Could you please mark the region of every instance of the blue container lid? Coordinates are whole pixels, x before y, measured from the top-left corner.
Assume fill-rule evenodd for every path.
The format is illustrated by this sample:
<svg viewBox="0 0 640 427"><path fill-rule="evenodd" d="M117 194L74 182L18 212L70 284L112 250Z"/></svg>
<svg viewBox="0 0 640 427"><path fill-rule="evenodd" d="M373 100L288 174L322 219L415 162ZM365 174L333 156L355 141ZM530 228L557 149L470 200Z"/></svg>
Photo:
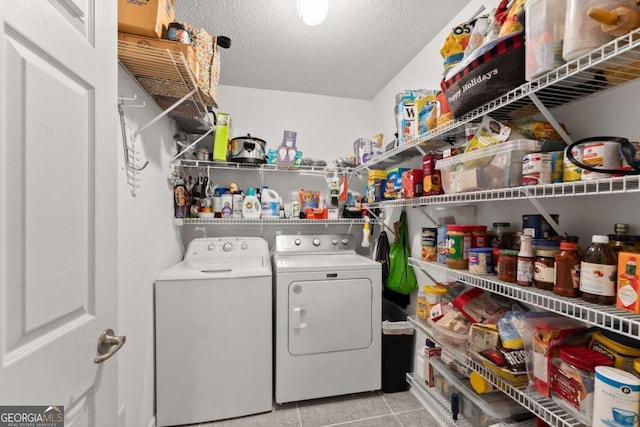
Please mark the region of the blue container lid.
<svg viewBox="0 0 640 427"><path fill-rule="evenodd" d="M471 248L466 251L470 252L487 253L492 253L494 249L490 248Z"/></svg>

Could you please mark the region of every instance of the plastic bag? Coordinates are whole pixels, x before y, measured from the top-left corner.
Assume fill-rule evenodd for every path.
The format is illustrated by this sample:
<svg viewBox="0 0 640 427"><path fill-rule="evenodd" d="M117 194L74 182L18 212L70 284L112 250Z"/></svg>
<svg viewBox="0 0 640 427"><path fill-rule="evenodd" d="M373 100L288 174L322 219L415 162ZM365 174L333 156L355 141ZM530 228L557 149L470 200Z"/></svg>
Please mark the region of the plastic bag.
<svg viewBox="0 0 640 427"><path fill-rule="evenodd" d="M408 247L408 229L406 217L406 212L403 211L400 217L400 221L399 232L397 237L397 241L390 245L390 263L389 276L384 285L389 289L400 294L407 295L417 289L417 280L413 269L408 263L408 259L410 255L410 251Z"/></svg>

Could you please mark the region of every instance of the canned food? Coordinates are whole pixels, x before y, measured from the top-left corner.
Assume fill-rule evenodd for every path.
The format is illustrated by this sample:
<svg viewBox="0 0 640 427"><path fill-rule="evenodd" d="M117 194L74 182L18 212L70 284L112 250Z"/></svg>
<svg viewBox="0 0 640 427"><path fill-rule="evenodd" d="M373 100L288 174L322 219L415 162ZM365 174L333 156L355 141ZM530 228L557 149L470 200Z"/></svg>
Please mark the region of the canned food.
<svg viewBox="0 0 640 427"><path fill-rule="evenodd" d="M185 26L177 22L173 22L168 25L167 33L166 35L168 40L180 42L186 44L190 44L191 42L190 34Z"/></svg>

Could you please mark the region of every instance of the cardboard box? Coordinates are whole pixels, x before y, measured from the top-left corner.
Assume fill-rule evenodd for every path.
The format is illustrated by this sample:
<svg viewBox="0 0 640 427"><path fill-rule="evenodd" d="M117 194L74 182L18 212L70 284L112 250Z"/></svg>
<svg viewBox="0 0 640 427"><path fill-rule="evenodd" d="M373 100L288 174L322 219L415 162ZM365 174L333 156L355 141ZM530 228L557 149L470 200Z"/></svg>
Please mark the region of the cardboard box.
<svg viewBox="0 0 640 427"><path fill-rule="evenodd" d="M431 152L426 154L423 158L423 195L425 196L438 195L443 193L441 172L435 168L436 161L442 159L442 152Z"/></svg>
<svg viewBox="0 0 640 427"><path fill-rule="evenodd" d="M200 68L197 61L195 52L191 46L180 42L162 39L158 39L120 32L118 34L118 39L129 43L161 49L167 49L174 52L182 53L197 82L199 76Z"/></svg>
<svg viewBox="0 0 640 427"><path fill-rule="evenodd" d="M174 22L175 18L175 11L173 5L173 0L119 0L118 5L118 31L120 32L133 34L157 38L162 38L166 31L169 23Z"/></svg>
<svg viewBox="0 0 640 427"><path fill-rule="evenodd" d="M218 113L214 139L213 156L213 160L217 160L226 161L231 133L231 115L224 113Z"/></svg>
<svg viewBox="0 0 640 427"><path fill-rule="evenodd" d="M423 173L422 169L409 169L411 170L404 171L401 178L402 184L402 197L407 198L417 197L421 197L423 193Z"/></svg>
<svg viewBox="0 0 640 427"><path fill-rule="evenodd" d="M617 289L617 300L616 304L617 308L626 310L640 314L640 299L638 294L640 291L638 283L639 279L637 271L637 264L640 259L640 253L620 252L618 256Z"/></svg>

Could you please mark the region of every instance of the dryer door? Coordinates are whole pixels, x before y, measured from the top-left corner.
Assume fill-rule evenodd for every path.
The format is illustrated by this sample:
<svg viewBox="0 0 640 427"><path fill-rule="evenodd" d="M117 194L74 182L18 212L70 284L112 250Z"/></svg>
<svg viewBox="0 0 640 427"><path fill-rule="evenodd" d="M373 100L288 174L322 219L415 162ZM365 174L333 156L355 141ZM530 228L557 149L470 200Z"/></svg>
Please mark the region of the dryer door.
<svg viewBox="0 0 640 427"><path fill-rule="evenodd" d="M288 291L288 316L288 349L291 355L301 355L361 349L371 346L373 334L372 313L373 285L368 278L321 280L313 281L295 281L290 283Z"/></svg>

